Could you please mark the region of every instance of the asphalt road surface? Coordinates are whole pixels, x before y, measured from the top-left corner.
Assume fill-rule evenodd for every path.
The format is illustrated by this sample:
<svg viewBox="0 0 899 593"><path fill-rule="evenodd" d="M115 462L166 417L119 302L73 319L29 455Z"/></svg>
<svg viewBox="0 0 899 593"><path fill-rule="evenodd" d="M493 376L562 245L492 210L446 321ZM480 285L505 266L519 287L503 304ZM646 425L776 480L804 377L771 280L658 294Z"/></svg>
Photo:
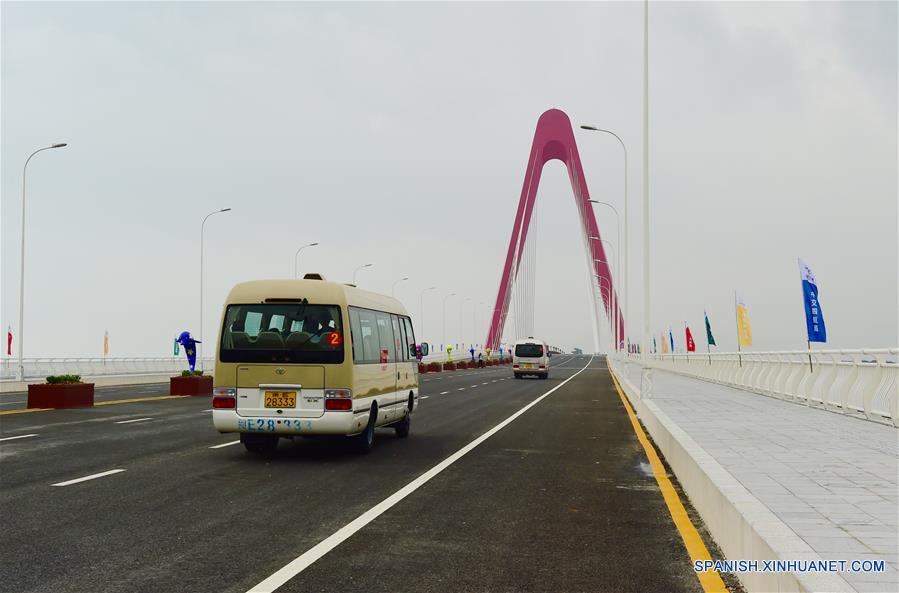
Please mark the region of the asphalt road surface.
<svg viewBox="0 0 899 593"><path fill-rule="evenodd" d="M391 429L378 429L374 451L360 456L342 439L285 439L272 459L249 455L232 435L220 435L212 428L208 398L184 398L0 416L0 590L14 592L246 592L275 579L279 592L424 591L496 592L703 591L602 359L556 355L549 380L513 380L509 366L422 376L421 404L414 414L410 439L397 439ZM104 397L122 399L163 392L165 387L110 388ZM462 455L453 455L554 388L549 394Z"/></svg>

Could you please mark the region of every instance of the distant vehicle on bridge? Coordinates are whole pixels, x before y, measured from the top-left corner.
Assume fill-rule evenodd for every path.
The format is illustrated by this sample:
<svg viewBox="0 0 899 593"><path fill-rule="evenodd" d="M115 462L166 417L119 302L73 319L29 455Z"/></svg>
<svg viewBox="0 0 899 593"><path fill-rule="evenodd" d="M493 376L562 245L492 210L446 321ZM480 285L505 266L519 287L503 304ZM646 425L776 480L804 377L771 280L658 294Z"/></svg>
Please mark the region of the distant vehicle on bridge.
<svg viewBox="0 0 899 593"><path fill-rule="evenodd" d="M580 348L573 348L572 353L572 354L577 355L583 355L583 350Z"/></svg>
<svg viewBox="0 0 899 593"><path fill-rule="evenodd" d="M544 379L548 378L549 372L549 349L545 341L532 337L516 341L513 347L513 358L512 363L514 378L520 379L527 375L532 375Z"/></svg>
<svg viewBox="0 0 899 593"><path fill-rule="evenodd" d="M412 413L420 399L416 343L410 317L398 300L344 284L327 281L317 274L306 274L303 279L241 282L230 291L223 310L221 338L216 358L212 422L221 433L236 432L249 452L268 453L275 450L280 438L301 435L350 435L361 452L372 449L375 427L392 427L400 439L409 436Z"/></svg>

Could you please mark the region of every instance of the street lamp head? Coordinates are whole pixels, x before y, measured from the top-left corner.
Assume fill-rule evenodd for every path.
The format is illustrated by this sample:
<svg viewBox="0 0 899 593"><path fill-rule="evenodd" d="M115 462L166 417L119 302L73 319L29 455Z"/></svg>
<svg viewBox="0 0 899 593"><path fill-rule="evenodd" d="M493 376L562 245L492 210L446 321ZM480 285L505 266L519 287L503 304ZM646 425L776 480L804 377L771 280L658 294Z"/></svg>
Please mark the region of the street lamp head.
<svg viewBox="0 0 899 593"><path fill-rule="evenodd" d="M368 263L361 267L366 268L371 267L373 264L372 263Z"/></svg>
<svg viewBox="0 0 899 593"><path fill-rule="evenodd" d="M599 131L599 129L597 127L588 125L581 125L580 128L585 130L594 131Z"/></svg>
<svg viewBox="0 0 899 593"><path fill-rule="evenodd" d="M55 143L51 145L50 148L57 148L66 147L67 145L67 143Z"/></svg>
<svg viewBox="0 0 899 593"><path fill-rule="evenodd" d="M231 208L225 208L223 209L222 209L218 212L226 212L231 211Z"/></svg>
<svg viewBox="0 0 899 593"><path fill-rule="evenodd" d="M307 245L310 246L316 246L320 244L318 242L314 242Z"/></svg>

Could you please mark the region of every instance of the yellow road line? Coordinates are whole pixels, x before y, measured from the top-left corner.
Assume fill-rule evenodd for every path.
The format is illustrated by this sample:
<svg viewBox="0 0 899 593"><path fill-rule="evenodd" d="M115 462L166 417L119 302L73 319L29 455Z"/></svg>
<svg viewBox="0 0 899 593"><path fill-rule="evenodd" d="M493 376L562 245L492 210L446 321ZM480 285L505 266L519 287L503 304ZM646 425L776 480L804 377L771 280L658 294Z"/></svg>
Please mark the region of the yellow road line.
<svg viewBox="0 0 899 593"><path fill-rule="evenodd" d="M0 415L6 415L26 413L42 411L48 411L53 408L46 409L38 408L32 408L30 409L20 409L12 410L0 411Z"/></svg>
<svg viewBox="0 0 899 593"><path fill-rule="evenodd" d="M610 374L639 441L645 450L654 474L672 518L691 559L691 564L697 560L710 560L711 556L696 528L690 519L683 505L668 476L664 466L655 449L648 439L627 399L622 390L614 373L609 369ZM710 571L696 573L701 585L706 593L728 593L727 588L717 572Z"/></svg>
<svg viewBox="0 0 899 593"><path fill-rule="evenodd" d="M95 402L93 406L99 406L121 404L141 402L182 398L193 397L189 395L170 395L168 396L163 396L147 397L127 399L117 400L111 400L99 402Z"/></svg>
<svg viewBox="0 0 899 593"><path fill-rule="evenodd" d="M112 405L162 400L191 397L190 395L170 395L166 396L147 397L105 401L99 402L95 402L93 406L99 406ZM18 414L36 412L55 410L57 408L30 408L23 409L0 411L0 415Z"/></svg>

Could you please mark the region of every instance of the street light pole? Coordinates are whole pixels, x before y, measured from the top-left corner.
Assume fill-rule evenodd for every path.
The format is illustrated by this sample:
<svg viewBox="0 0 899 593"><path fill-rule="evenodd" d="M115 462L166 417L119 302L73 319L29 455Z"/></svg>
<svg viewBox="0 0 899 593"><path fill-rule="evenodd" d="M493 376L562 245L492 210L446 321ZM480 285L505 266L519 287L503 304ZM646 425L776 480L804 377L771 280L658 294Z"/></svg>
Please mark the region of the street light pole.
<svg viewBox="0 0 899 593"><path fill-rule="evenodd" d="M298 248L295 254L295 273L294 277L298 279L298 259L301 251L305 248L318 245L318 242L314 242L302 246Z"/></svg>
<svg viewBox="0 0 899 593"><path fill-rule="evenodd" d="M648 54L649 48L648 33L649 29L648 24L649 14L648 0L644 0L644 60L643 83L644 96L643 107L643 189L642 211L643 225L643 280L644 302L641 359L645 381L641 381L641 394L645 397L649 397L651 390L651 382L649 372L647 368L647 348L650 330L650 315L651 311L650 300L650 255L649 200L649 61Z"/></svg>
<svg viewBox="0 0 899 593"><path fill-rule="evenodd" d="M23 167L22 198L21 231L20 270L19 318L18 337L18 377L19 381L24 381L23 339L24 335L24 289L25 277L24 273L25 257L25 216L26 194L26 177L28 164L32 157L38 153L46 150L65 147L68 143L55 143L49 146L38 149L31 153L27 158Z"/></svg>
<svg viewBox="0 0 899 593"><path fill-rule="evenodd" d="M618 351L620 342L619 339L621 337L618 333L620 325L620 316L619 312L620 306L619 300L617 296L618 291L614 290L611 295L613 300L613 311L615 319L615 328L614 335L616 342L615 350ZM616 276L620 269L620 260L618 256L618 250L614 247L610 241L603 239L600 240L605 243L612 252L613 261L615 262L615 267L614 272Z"/></svg>
<svg viewBox="0 0 899 593"><path fill-rule="evenodd" d="M199 341L198 354L200 361L200 370L204 370L203 361L203 337L204 333L203 328L203 281L204 277L203 272L204 268L203 264L204 260L204 233L206 220L210 217L216 214L228 212L232 208L226 208L209 213L205 216L201 224L200 251L200 296Z"/></svg>
<svg viewBox="0 0 899 593"><path fill-rule="evenodd" d="M356 287L356 276L357 272L363 269L368 268L373 266L372 262L361 266L355 269L353 273L353 280L352 284Z"/></svg>
<svg viewBox="0 0 899 593"><path fill-rule="evenodd" d="M603 286L602 282L597 282L599 287L600 295L601 298L604 294L609 301L611 301L611 295L610 290L606 287L608 287L608 279L599 276L594 274L594 275L598 281L606 280L606 286Z"/></svg>
<svg viewBox="0 0 899 593"><path fill-rule="evenodd" d="M391 292L391 296L395 298L395 288L398 283L409 280L409 278L408 277L404 277L392 283Z"/></svg>
<svg viewBox="0 0 899 593"><path fill-rule="evenodd" d="M612 288L612 284L609 279L600 277L597 275L598 278L606 280L608 291L607 290L608 298L612 305L612 314L610 317L611 324L613 327L612 336L615 345L613 350L618 351L618 329L620 320L618 316L618 305L616 297L616 293ZM611 271L611 268L608 261L600 260L597 259L593 261L605 263ZM613 249L613 258L615 254Z"/></svg>
<svg viewBox="0 0 899 593"><path fill-rule="evenodd" d="M448 299L456 295L456 293L451 293L444 298L443 305L443 345L445 351L446 343L446 303Z"/></svg>
<svg viewBox="0 0 899 593"><path fill-rule="evenodd" d="M616 240L618 243L617 255L621 256L621 217L618 216L618 209L607 202L599 200L589 200L594 204L600 204L610 207L615 214ZM615 261L616 261L615 268L616 272L621 272L621 258L616 256ZM618 324L615 327L615 350L618 351ZM626 323L628 318L624 314L624 310L623 306L620 315L616 306L615 313L623 317ZM624 264L627 268L627 254L624 257ZM627 276L625 276L625 286L624 288L627 292ZM625 296L625 304L627 304L627 296ZM627 249L627 244L624 245L625 249Z"/></svg>
<svg viewBox="0 0 899 593"><path fill-rule="evenodd" d="M464 344L464 333L463 320L462 322L463 316L463 312L464 306L466 302L472 300L470 297L466 297L460 304L459 315L459 322L460 342Z"/></svg>
<svg viewBox="0 0 899 593"><path fill-rule="evenodd" d="M419 328L421 332L421 340L419 341L424 341L423 323L424 319L423 306L423 297L425 292L436 289L436 285L425 289L421 291L420 296L420 315L421 315L419 324Z"/></svg>
<svg viewBox="0 0 899 593"><path fill-rule="evenodd" d="M624 233L623 237L624 249L622 256L624 260L623 277L623 291L624 297L623 301L622 314L623 318L627 321L630 319L627 314L628 309L629 285L629 278L628 217L628 154L626 146L622 139L614 132L610 130L594 126L582 125L581 129L606 133L615 137L622 147L624 158Z"/></svg>

